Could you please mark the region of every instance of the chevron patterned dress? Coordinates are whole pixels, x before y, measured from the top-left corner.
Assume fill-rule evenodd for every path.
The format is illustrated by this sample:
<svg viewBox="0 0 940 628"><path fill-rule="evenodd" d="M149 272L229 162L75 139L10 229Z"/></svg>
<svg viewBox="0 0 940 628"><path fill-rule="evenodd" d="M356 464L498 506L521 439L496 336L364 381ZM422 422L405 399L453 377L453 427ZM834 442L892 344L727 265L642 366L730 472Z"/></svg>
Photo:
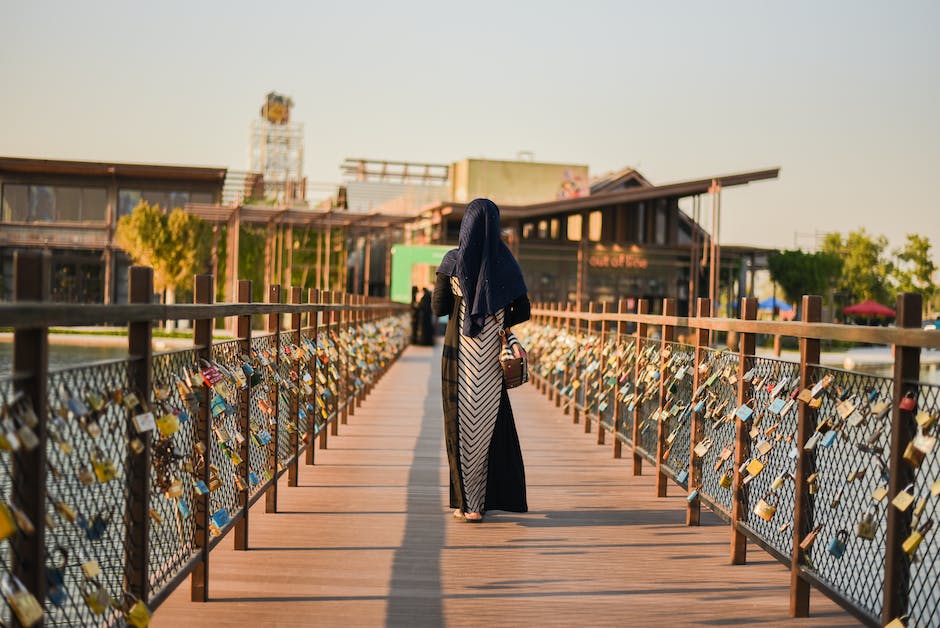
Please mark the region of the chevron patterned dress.
<svg viewBox="0 0 940 628"><path fill-rule="evenodd" d="M496 316L487 318L482 331L474 339L459 333L459 348L457 354L458 412L460 462L467 512L483 512L486 499L486 493L489 449L499 411L502 388L502 370L499 360L501 342L498 333L503 323L504 311L499 311ZM457 324L461 329L466 310L465 303L462 299ZM462 296L458 280L452 276L450 284L455 295Z"/></svg>

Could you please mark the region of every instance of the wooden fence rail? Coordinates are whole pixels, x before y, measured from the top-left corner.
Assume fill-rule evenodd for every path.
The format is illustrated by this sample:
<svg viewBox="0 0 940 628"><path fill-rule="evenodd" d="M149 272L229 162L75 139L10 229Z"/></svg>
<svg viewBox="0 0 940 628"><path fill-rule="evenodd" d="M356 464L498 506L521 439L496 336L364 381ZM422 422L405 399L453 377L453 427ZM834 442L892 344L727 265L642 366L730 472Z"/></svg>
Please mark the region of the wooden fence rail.
<svg viewBox="0 0 940 628"><path fill-rule="evenodd" d="M238 304L212 304L213 276L195 277L195 305L152 305L153 274L150 268L133 267L130 274L128 306L67 306L47 303L50 272L47 256L28 252L15 257L15 303L0 305L0 328L14 329L12 373L0 377L0 404L3 427L0 441L0 540L9 539L9 551L0 557L0 579L7 605L0 607L0 623L7 625L96 625L122 622L140 626L173 589L191 575L193 601L209 600L210 551L232 531L236 550L249 549L249 507L264 496L267 512L277 512L278 479L286 474L288 487L296 485L299 461L313 465L316 436L322 449L407 345L405 307L372 298L311 291L303 304L299 287L284 291L290 303L283 303L281 286L269 286L267 304L250 304L251 282L238 282ZM48 371L48 327L127 323L128 358ZM193 348L154 354L152 350L153 323L175 319L194 320ZM237 339L219 342L211 337L215 319L237 316ZM267 315L266 334L251 330L251 315Z"/></svg>
<svg viewBox="0 0 940 628"><path fill-rule="evenodd" d="M592 304L578 312L557 304L534 304L532 322L518 333L528 348L534 385L588 428L593 421L614 439L613 455L619 458L625 446L632 453L634 474L642 474L645 463L654 466L656 495L665 497L669 484L680 486L688 501L687 524L698 525L702 503L729 523L729 559L732 564L746 564L748 540L791 568L791 613L797 617L808 616L811 586L821 591L869 625L940 625L940 593L933 584L940 573L940 550L932 535L934 519L940 515L940 455L934 449L940 417L940 385L919 381L920 350L940 348L940 332L920 329L921 296L907 293L898 298L898 328L872 328L819 323L820 297L803 297L801 322L757 321L755 299L742 299L739 319L709 318L710 304L702 298L696 305L697 317L673 317L674 303L667 299L659 316L647 315L649 303L640 299L636 314ZM820 340L839 340L892 345L894 369L891 377L820 366ZM781 334L799 339L800 357L798 363L757 355L756 334ZM710 347L716 331L736 333L736 347L723 350ZM675 342L678 328L688 331L686 343Z"/></svg>

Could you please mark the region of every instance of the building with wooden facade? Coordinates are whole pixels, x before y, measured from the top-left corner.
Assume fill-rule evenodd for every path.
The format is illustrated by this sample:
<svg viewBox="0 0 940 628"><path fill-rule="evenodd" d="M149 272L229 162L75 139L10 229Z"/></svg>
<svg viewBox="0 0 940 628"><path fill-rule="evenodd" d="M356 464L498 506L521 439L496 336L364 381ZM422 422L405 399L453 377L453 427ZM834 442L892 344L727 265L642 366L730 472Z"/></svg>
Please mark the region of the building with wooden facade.
<svg viewBox="0 0 940 628"><path fill-rule="evenodd" d="M500 203L496 194L492 198L500 205L503 231L524 272L531 300L551 302L612 302L621 297L649 299L654 304L667 297L677 299L679 314L684 314L695 297L709 296L709 276L716 255L719 259L716 294L727 304L732 304L737 296L753 291L753 272L766 268L767 249L747 247L713 247L709 234L699 224L705 196L720 204L721 189L778 177L778 168L655 186L633 169L627 169L591 184L590 194L524 205ZM466 203L449 202L427 209L407 230L409 242L456 245ZM690 199L693 216L680 209L681 199Z"/></svg>
<svg viewBox="0 0 940 628"><path fill-rule="evenodd" d="M0 157L0 297L8 300L12 297L13 255L16 250L41 248L51 252L53 271L51 291L53 301L79 303L109 303L126 302L128 257L115 246L114 235L118 219L131 211L142 199L166 208L183 207L191 203L220 203L226 168L218 168L95 162Z"/></svg>

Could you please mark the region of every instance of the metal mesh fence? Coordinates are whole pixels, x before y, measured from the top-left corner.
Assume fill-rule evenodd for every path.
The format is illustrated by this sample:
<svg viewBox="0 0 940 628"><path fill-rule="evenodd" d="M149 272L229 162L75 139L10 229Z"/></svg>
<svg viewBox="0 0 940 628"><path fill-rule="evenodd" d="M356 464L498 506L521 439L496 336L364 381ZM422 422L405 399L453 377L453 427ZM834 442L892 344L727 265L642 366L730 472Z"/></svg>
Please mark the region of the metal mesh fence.
<svg viewBox="0 0 940 628"><path fill-rule="evenodd" d="M249 423L250 427L249 444L249 493L254 496L265 482L273 477L273 468L269 444L273 442L275 424L274 403L276 388L272 376L274 372L273 361L276 351L276 336L272 334L251 337L251 364L256 377L253 378L249 406Z"/></svg>
<svg viewBox="0 0 940 628"><path fill-rule="evenodd" d="M794 398L799 389L799 363L758 357L752 360L752 370L741 375L752 385L753 402L749 406L754 412L749 424L747 464L757 461L751 469L755 473L746 472L744 478L745 520L749 528L769 546L787 558L792 553L792 521L790 515L794 508L794 477L797 453L794 443L797 435L798 403ZM779 516L768 521L757 515L753 510L759 500L773 494Z"/></svg>
<svg viewBox="0 0 940 628"><path fill-rule="evenodd" d="M639 359L638 381L636 383L638 399L637 403L638 409L638 437L637 450L652 463L656 463L659 436L658 431L659 423L661 364L660 354L661 348L661 341L649 338L640 339L641 352Z"/></svg>
<svg viewBox="0 0 940 628"><path fill-rule="evenodd" d="M150 550L149 569L151 593L161 590L195 552L193 541L194 522L191 513L194 493L192 471L195 459L196 430L192 418L197 410L198 402L193 390L190 373L196 371L196 351L192 349L156 354L153 359L153 406L162 419L169 414L177 417L178 429L172 434L163 435L158 431L154 432L151 440L153 467L150 477L151 495L151 508L156 513L150 527ZM172 426L173 420L165 417L166 425Z"/></svg>
<svg viewBox="0 0 940 628"><path fill-rule="evenodd" d="M599 379L599 385L597 393L597 410L602 426L611 432L614 428L614 414L615 398L617 387L617 376L619 365L619 357L616 339L609 337L602 348L602 356L604 363L604 369Z"/></svg>
<svg viewBox="0 0 940 628"><path fill-rule="evenodd" d="M633 336L621 335L618 347L619 359L619 374L616 393L620 400L618 407L619 417L619 429L617 437L628 443L632 443L634 419L634 410L636 405L635 368L637 356L636 340Z"/></svg>
<svg viewBox="0 0 940 628"><path fill-rule="evenodd" d="M124 577L125 543L124 524L129 489L124 479L124 462L128 454L127 425L130 413L141 413L148 393L129 388L131 362L119 360L49 372L49 432L56 434L48 440L47 511L46 550L63 578L62 596L46 600L46 622L50 625L90 625L120 621L121 613L110 605L111 596L121 599ZM108 601L94 611L84 600L97 592L101 590L100 599Z"/></svg>
<svg viewBox="0 0 940 628"><path fill-rule="evenodd" d="M4 431L9 431L11 427L15 429L24 424L28 424L25 418L35 413L30 402L26 398L18 399L14 391L14 383L12 377L2 377L0 381L0 403L3 409L3 414L2 418ZM20 454L14 451L5 451L0 456L0 499L5 504L10 504L19 500L13 494L13 472L14 458ZM7 551L0 552L0 578L7 579L13 571L13 564L20 559L14 552L13 544L7 541ZM0 604L0 621L5 625L11 625L11 610L6 604ZM9 529L10 539L16 534L20 534L24 532Z"/></svg>
<svg viewBox="0 0 940 628"><path fill-rule="evenodd" d="M701 389L693 392L693 407L703 412L702 423L702 441L695 443L696 455L702 450L702 464L701 493L709 497L721 513L730 514L732 499L730 478L733 473L735 428L734 414L737 404L736 380L739 358L736 353L706 349L699 367L700 373Z"/></svg>
<svg viewBox="0 0 940 628"><path fill-rule="evenodd" d="M665 355L664 408L667 413L662 419L665 444L663 465L671 471L680 485L686 488L689 462L691 420L694 367L694 348L689 345L671 342L666 344L668 356Z"/></svg>
<svg viewBox="0 0 940 628"><path fill-rule="evenodd" d="M916 500L912 507L912 523L908 538L916 540L918 535L924 538L913 552L908 590L909 601L908 612L911 619L907 626L940 626L940 590L936 587L940 576L940 550L936 539L939 511L937 506L940 499L940 461L936 449L937 424L940 417L940 385L910 382L907 387L914 390L916 403L915 419L918 426L912 442L910 457L907 461L915 469L915 480L911 493Z"/></svg>

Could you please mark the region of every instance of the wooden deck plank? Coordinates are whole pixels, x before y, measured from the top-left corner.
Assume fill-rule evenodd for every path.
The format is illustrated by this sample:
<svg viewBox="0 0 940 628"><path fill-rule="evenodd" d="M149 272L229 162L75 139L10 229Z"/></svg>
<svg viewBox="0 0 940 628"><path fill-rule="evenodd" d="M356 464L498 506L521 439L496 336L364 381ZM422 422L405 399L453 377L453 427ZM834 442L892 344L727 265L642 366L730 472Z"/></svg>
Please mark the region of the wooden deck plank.
<svg viewBox="0 0 940 628"><path fill-rule="evenodd" d="M251 511L251 551L235 553L228 538L211 554L209 604L190 603L187 581L155 614L153 626L270 626L489 625L648 625L659 621L671 625L725 625L854 626L858 623L819 593L813 593L811 619L793 620L787 616L789 571L756 547L749 548L749 565L727 565L729 530L714 517L704 514L702 528L684 526L684 500L679 496L656 499L652 474L632 478L628 457L616 460L530 386L510 392L526 463L529 514L495 513L480 525L454 522L446 506L447 478L440 405L439 348L410 347L325 451L317 451L317 466L301 468L298 488L280 487L280 513L264 514L262 501Z"/></svg>

